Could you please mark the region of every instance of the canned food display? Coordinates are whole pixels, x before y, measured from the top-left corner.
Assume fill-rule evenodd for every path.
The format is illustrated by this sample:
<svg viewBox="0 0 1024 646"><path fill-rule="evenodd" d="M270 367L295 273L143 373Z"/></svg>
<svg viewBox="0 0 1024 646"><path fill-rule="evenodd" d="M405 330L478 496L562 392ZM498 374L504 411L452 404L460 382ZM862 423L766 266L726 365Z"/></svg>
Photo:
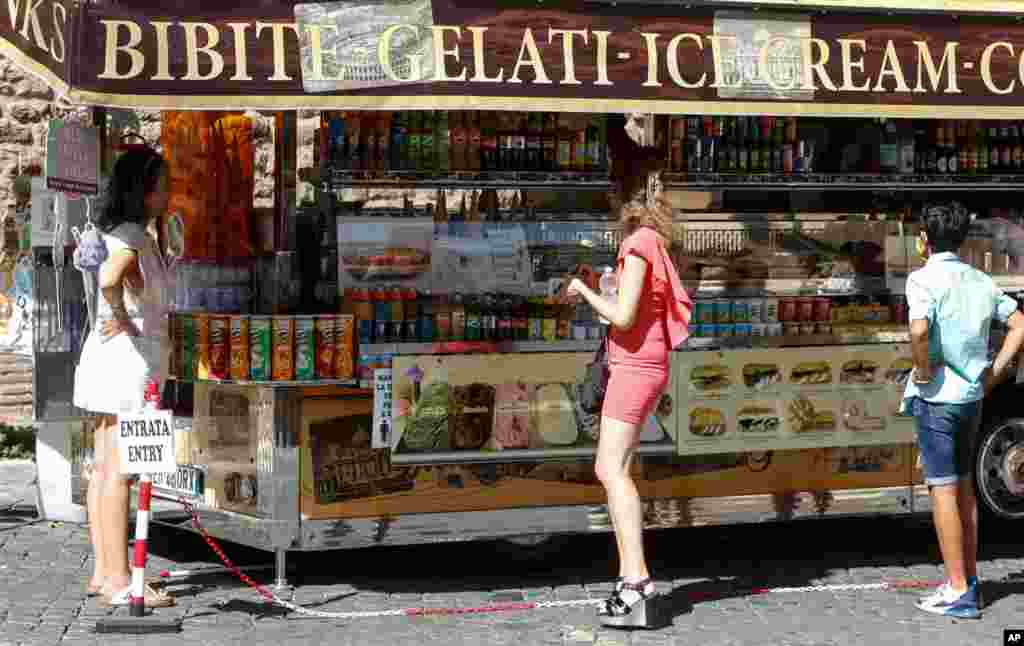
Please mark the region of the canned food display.
<svg viewBox="0 0 1024 646"><path fill-rule="evenodd" d="M815 299L811 297L801 297L796 300L796 321L802 322L815 321L814 317Z"/></svg>
<svg viewBox="0 0 1024 646"><path fill-rule="evenodd" d="M269 381L272 375L271 368L272 333L271 318L267 316L253 316L250 320L250 335L249 339L250 353L250 378L254 381Z"/></svg>
<svg viewBox="0 0 1024 646"><path fill-rule="evenodd" d="M293 318L288 316L274 316L272 320L271 376L273 381L293 381L295 377L294 347L295 337L295 322Z"/></svg>
<svg viewBox="0 0 1024 646"><path fill-rule="evenodd" d="M244 381L250 378L250 332L249 317L244 315L230 316L229 324L230 330L230 379L238 381Z"/></svg>
<svg viewBox="0 0 1024 646"><path fill-rule="evenodd" d="M334 367L335 339L337 324L337 317L332 315L320 315L315 322L315 376L320 379L334 379Z"/></svg>
<svg viewBox="0 0 1024 646"><path fill-rule="evenodd" d="M335 336L335 351L334 356L335 366L334 375L335 379L353 379L355 374L354 357L354 319L350 314L337 317Z"/></svg>
<svg viewBox="0 0 1024 646"><path fill-rule="evenodd" d="M750 299L735 299L732 303L732 320L736 323L749 323L751 319L750 303Z"/></svg>
<svg viewBox="0 0 1024 646"><path fill-rule="evenodd" d="M294 319L294 334L295 338L294 353L294 379L298 381L310 381L314 379L316 374L315 366L316 356L315 318L311 316L301 316Z"/></svg>
<svg viewBox="0 0 1024 646"><path fill-rule="evenodd" d="M727 299L714 299L713 303L715 322L721 324L731 323L733 320L733 315L732 302Z"/></svg>

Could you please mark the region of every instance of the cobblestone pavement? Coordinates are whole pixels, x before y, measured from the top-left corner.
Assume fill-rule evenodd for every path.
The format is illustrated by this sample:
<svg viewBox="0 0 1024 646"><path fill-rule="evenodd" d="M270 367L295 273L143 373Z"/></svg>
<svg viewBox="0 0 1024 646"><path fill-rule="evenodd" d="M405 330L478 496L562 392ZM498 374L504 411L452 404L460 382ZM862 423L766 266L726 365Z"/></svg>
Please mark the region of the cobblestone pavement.
<svg viewBox="0 0 1024 646"><path fill-rule="evenodd" d="M749 589L875 583L885 580L936 580L941 574L931 525L915 519L867 519L801 522L786 525L688 529L648 533L651 566L669 596L675 617L672 626L658 632L617 632L599 628L589 607L569 607L459 616L379 617L339 620L304 619L262 602L256 593L224 574L195 577L169 587L179 599L177 607L157 612L185 619L182 634L141 637L98 635L92 631L96 620L112 612L95 600L85 598L84 586L91 564L85 526L47 523L6 512L0 515L0 646L93 645L266 645L398 646L403 644L665 646L673 644L706 646L953 645L1001 645L1003 628L1024 626L1024 551L1018 526L1002 523L984 525L982 573L987 609L981 622L956 622L919 613L912 605L920 589L885 589L752 593ZM294 602L320 610L342 612L410 608L472 607L507 601L601 599L610 589L613 547L609 535L570 537L539 553L493 543L455 544L299 555L293 558ZM195 535L153 528L151 570L214 565L213 555ZM34 474L32 464L0 464L0 501L24 499ZM228 554L242 564L270 563L269 554L229 545Z"/></svg>

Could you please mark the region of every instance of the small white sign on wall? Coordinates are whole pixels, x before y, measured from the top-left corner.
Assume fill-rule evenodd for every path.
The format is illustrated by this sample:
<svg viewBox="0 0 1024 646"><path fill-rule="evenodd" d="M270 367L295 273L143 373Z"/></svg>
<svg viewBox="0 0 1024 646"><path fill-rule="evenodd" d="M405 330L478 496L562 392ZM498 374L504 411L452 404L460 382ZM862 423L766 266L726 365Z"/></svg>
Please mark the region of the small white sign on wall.
<svg viewBox="0 0 1024 646"><path fill-rule="evenodd" d="M117 437L120 460L120 470L122 474L176 473L178 467L175 456L172 411L149 410L118 417Z"/></svg>

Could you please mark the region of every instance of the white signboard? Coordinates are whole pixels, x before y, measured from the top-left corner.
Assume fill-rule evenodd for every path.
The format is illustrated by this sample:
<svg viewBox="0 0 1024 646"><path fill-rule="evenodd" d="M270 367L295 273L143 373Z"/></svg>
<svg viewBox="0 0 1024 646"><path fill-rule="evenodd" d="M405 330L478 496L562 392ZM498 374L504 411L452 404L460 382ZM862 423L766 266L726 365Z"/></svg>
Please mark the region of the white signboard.
<svg viewBox="0 0 1024 646"><path fill-rule="evenodd" d="M373 449L392 449L397 443L392 424L392 369L376 369L374 376L374 393L373 422L371 444Z"/></svg>
<svg viewBox="0 0 1024 646"><path fill-rule="evenodd" d="M176 473L178 467L175 456L173 423L171 411L163 411L151 410L118 417L117 437L120 460L120 470L122 474Z"/></svg>

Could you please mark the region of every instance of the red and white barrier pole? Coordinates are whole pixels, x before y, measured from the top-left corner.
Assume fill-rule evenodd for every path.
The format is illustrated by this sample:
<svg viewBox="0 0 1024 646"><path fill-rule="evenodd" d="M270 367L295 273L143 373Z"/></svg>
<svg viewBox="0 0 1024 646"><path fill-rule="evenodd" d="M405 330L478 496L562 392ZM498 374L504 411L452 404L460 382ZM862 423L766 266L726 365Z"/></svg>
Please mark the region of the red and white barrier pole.
<svg viewBox="0 0 1024 646"><path fill-rule="evenodd" d="M142 474L140 478L138 500L138 505L132 561L130 607L132 617L141 617L145 615L145 568L147 556L147 545L152 485L150 474Z"/></svg>
<svg viewBox="0 0 1024 646"><path fill-rule="evenodd" d="M151 474L140 474L138 493L138 504L132 560L130 605L131 615L135 617L145 616L145 568L147 557L147 545L152 485ZM160 394L158 384L151 381L147 386L145 394L146 407L155 410L160 408Z"/></svg>

